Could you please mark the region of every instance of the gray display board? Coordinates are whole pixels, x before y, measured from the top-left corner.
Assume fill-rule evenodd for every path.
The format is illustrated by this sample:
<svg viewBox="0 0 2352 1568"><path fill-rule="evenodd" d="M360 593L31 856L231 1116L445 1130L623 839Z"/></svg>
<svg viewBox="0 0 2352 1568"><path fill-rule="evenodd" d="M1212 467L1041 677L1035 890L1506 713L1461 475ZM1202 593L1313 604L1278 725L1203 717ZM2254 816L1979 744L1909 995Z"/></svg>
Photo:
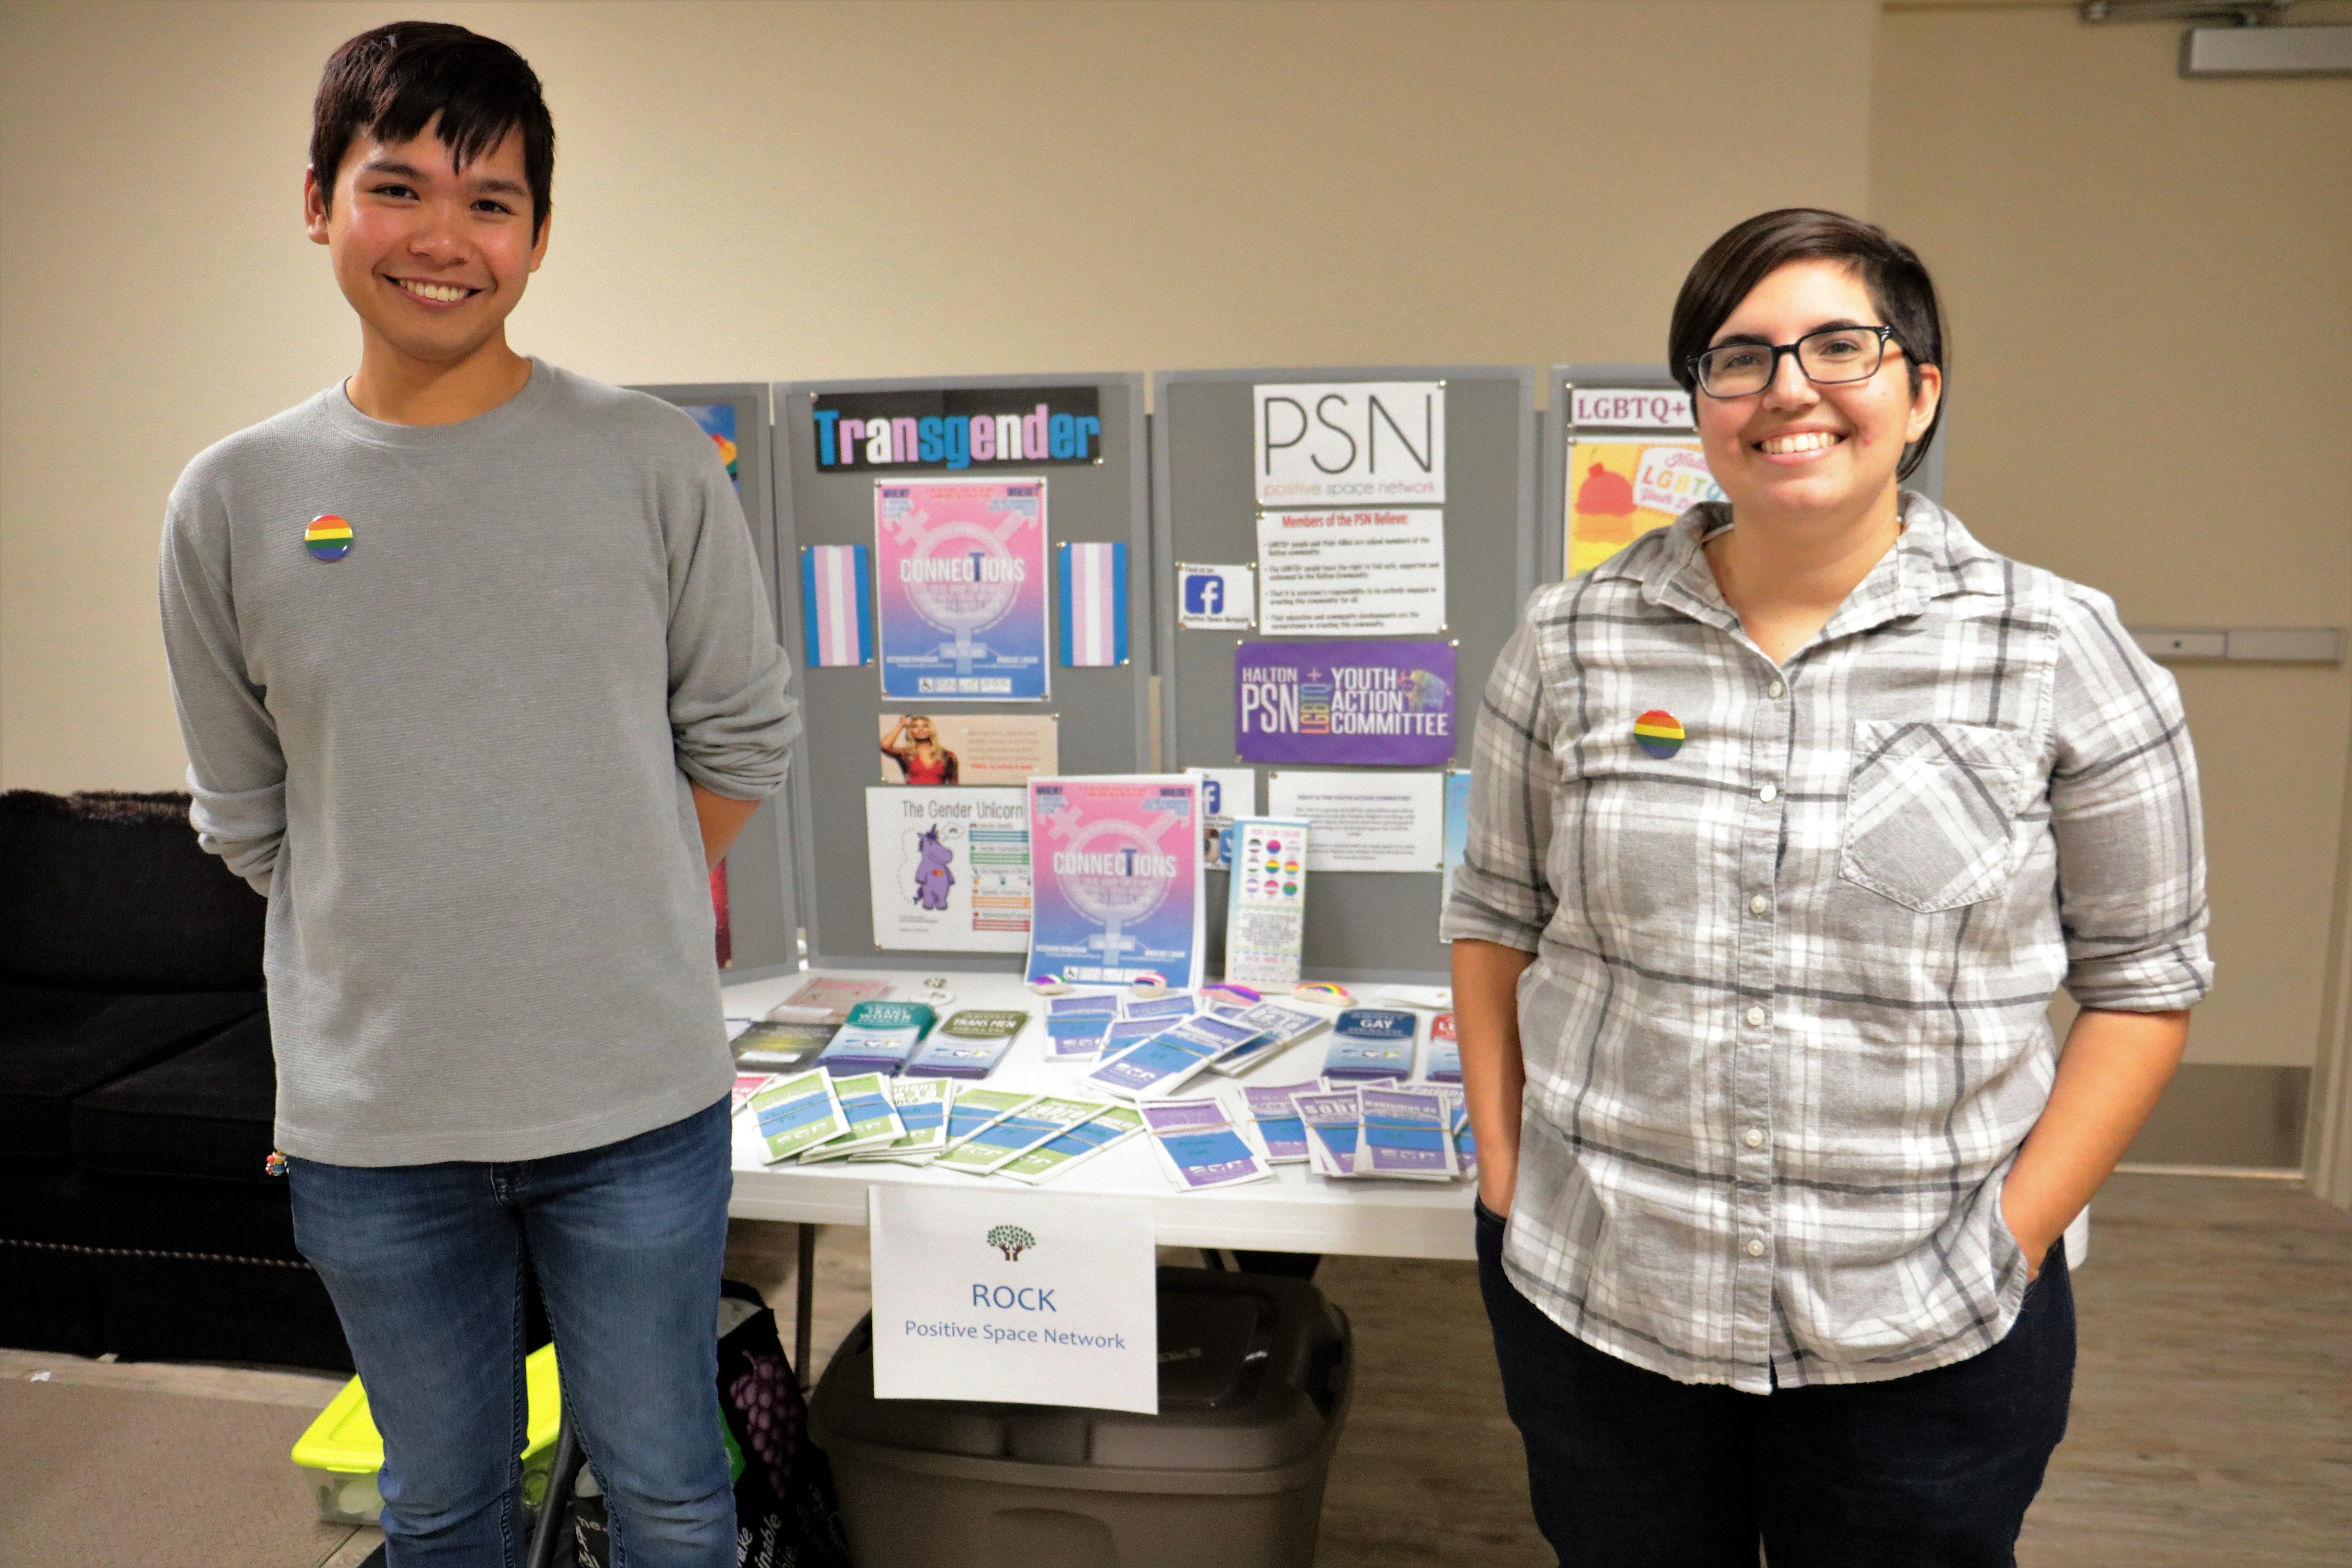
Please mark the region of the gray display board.
<svg viewBox="0 0 2352 1568"><path fill-rule="evenodd" d="M798 969L799 920L793 867L792 837L785 795L763 803L726 856L731 957L726 978L732 984ZM777 542L771 459L771 401L765 384L683 384L635 387L689 411L731 409L737 489L766 585L772 617L780 615ZM699 416L707 431L728 421Z"/></svg>
<svg viewBox="0 0 2352 1568"><path fill-rule="evenodd" d="M1493 663L1539 578L1535 525L1534 371L1512 367L1349 368L1172 372L1154 376L1153 519L1166 767L1235 767L1235 648L1242 639L1312 642L1314 638L1266 638L1262 632L1181 628L1174 563L1246 563L1257 560L1254 387L1259 384L1443 381L1445 384L1446 638L1456 643L1456 767L1467 767L1480 697ZM1309 876L1303 970L1311 979L1444 983L1449 951L1438 939L1441 879L1436 873L1328 871ZM1208 888L1211 959L1222 953L1227 877L1213 871ZM1258 764L1258 805L1264 807L1269 764Z"/></svg>
<svg viewBox="0 0 2352 1568"><path fill-rule="evenodd" d="M1687 424L1677 430L1607 416L1588 419L1580 428L1574 416L1577 389L1622 389L1679 398L1684 395L1664 363L1582 363L1550 367L1547 405L1542 416L1542 491L1538 512L1541 582L1555 582L1566 575L1567 508L1572 479L1571 448L1579 437L1607 442L1638 442L1645 435L1666 438L1695 434ZM1944 491L1945 451L1950 421L1948 410L1921 466L1905 485L1941 503Z"/></svg>
<svg viewBox="0 0 2352 1568"><path fill-rule="evenodd" d="M867 860L866 790L881 782L877 718L921 705L882 697L879 665L806 667L799 553L813 545L876 544L875 487L877 479L1046 479L1048 552L1066 542L1119 542L1128 544L1129 661L1123 666L1065 668L1048 637L1052 696L1045 702L955 701L937 710L956 714L1057 715L1060 772L1069 774L1137 773L1149 765L1152 598L1142 377L1139 374L1076 374L781 383L774 386L783 620L805 721L802 752L790 791L797 841L810 847L798 864L809 963L823 966L1021 973L1023 955L882 950L876 945ZM821 473L811 408L818 395L955 391L1019 387L1093 387L1102 425L1100 459L1090 464L950 469L944 464ZM1055 616L1055 582L1048 586L1048 622Z"/></svg>

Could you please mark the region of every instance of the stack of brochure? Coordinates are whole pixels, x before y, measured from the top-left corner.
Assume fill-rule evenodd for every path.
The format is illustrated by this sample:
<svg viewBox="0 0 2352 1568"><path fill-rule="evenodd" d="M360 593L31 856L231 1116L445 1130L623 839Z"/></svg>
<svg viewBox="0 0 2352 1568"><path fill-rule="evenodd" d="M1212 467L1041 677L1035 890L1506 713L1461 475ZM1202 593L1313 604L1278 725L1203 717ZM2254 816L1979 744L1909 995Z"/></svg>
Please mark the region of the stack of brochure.
<svg viewBox="0 0 2352 1568"><path fill-rule="evenodd" d="M832 1084L846 1129L834 1138L802 1152L798 1157L803 1164L847 1158L858 1152L887 1146L904 1135L905 1130L894 1102L889 1078L878 1073L836 1076Z"/></svg>
<svg viewBox="0 0 2352 1568"><path fill-rule="evenodd" d="M899 1138L885 1145L864 1149L848 1156L853 1162L927 1164L946 1149L948 1116L958 1085L951 1080L899 1079L889 1081L891 1097L904 1132Z"/></svg>
<svg viewBox="0 0 2352 1568"><path fill-rule="evenodd" d="M1145 1121L1136 1110L1123 1105L1107 1105L1090 1120L1066 1129L1061 1134L1034 1147L996 1169L994 1173L1034 1185L1051 1180L1095 1155L1142 1131Z"/></svg>
<svg viewBox="0 0 2352 1568"><path fill-rule="evenodd" d="M1466 1128L1457 1092L1425 1085L1400 1085L1388 1080L1292 1094L1304 1123L1311 1166L1324 1175L1344 1178L1381 1176L1452 1182L1465 1173L1458 1140Z"/></svg>
<svg viewBox="0 0 2352 1568"><path fill-rule="evenodd" d="M1113 1108L1108 1101L1042 1095L992 1121L941 1154L933 1163L935 1168L958 1171L971 1174L988 1174Z"/></svg>
<svg viewBox="0 0 2352 1568"><path fill-rule="evenodd" d="M910 1076L980 1079L991 1073L1028 1023L1030 1015L1023 1009L966 1009L952 1014L917 1048L905 1071Z"/></svg>
<svg viewBox="0 0 2352 1568"><path fill-rule="evenodd" d="M1079 1081L1087 1089L1135 1100L1166 1098L1216 1059L1255 1044L1262 1032L1247 1026L1204 1014L1181 1019L1108 1058Z"/></svg>
<svg viewBox="0 0 2352 1568"><path fill-rule="evenodd" d="M1333 1039L1326 1058L1325 1076L1331 1079L1406 1078L1412 1073L1418 1023L1416 1014L1400 1009L1359 1008L1341 1011L1333 1026Z"/></svg>
<svg viewBox="0 0 2352 1568"><path fill-rule="evenodd" d="M1220 1100L1210 1098L1153 1101L1139 1107L1163 1172L1175 1185L1185 1190L1202 1190L1265 1180L1273 1174L1269 1164L1237 1131Z"/></svg>
<svg viewBox="0 0 2352 1568"><path fill-rule="evenodd" d="M1462 1080L1459 1047L1455 1031L1455 1014L1445 1012L1435 1015L1432 1020L1430 1054L1423 1076L1431 1083L1459 1084Z"/></svg>
<svg viewBox="0 0 2352 1568"><path fill-rule="evenodd" d="M1321 1093L1322 1083L1316 1081L1288 1086L1248 1087L1244 1091L1265 1159L1274 1163L1300 1163L1310 1160L1308 1135L1295 1098L1299 1093Z"/></svg>
<svg viewBox="0 0 2352 1568"><path fill-rule="evenodd" d="M845 1021L849 1010L859 1003L887 997L891 984L886 980L819 975L810 977L789 998L771 1008L766 1016L771 1021L839 1025Z"/></svg>
<svg viewBox="0 0 2352 1568"><path fill-rule="evenodd" d="M1113 994L1084 996L1058 996L1048 999L1046 1016L1047 1052L1050 1060L1093 1060L1100 1055L1108 1030L1118 1017L1118 999Z"/></svg>
<svg viewBox="0 0 2352 1568"><path fill-rule="evenodd" d="M751 1095L747 1102L765 1148L767 1161L772 1163L792 1159L806 1150L842 1135L849 1126L835 1090L833 1076L821 1068L776 1079Z"/></svg>
<svg viewBox="0 0 2352 1568"><path fill-rule="evenodd" d="M812 1063L836 1035L838 1022L748 1022L731 1036L730 1045L739 1070L747 1073L772 1074L795 1070Z"/></svg>
<svg viewBox="0 0 2352 1568"><path fill-rule="evenodd" d="M1260 1039L1211 1063L1211 1070L1224 1076L1238 1076L1326 1026L1327 1019L1303 1010L1267 1002L1244 1008L1212 1006L1211 1016L1228 1022L1241 1024L1260 1032Z"/></svg>
<svg viewBox="0 0 2352 1568"><path fill-rule="evenodd" d="M866 1001L850 1007L848 1017L817 1059L820 1065L836 1076L873 1072L894 1077L902 1071L919 1044L929 1033L937 1015L927 1004L893 1001Z"/></svg>

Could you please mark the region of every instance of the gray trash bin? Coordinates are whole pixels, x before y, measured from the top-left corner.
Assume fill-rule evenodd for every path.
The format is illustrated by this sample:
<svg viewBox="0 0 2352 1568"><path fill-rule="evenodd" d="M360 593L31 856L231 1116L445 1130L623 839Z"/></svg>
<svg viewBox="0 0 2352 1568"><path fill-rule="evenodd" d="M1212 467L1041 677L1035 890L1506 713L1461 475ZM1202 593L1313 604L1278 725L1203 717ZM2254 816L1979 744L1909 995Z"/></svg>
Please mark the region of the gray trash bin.
<svg viewBox="0 0 2352 1568"><path fill-rule="evenodd" d="M855 1330L829 1363L811 1405L811 1436L831 1458L851 1546L859 1568L1308 1568L1314 1558L1326 1473L1349 1401L1352 1344L1347 1318L1308 1282L1279 1278L1166 1268L1159 1269L1160 1413L1155 1415L1042 1405L874 1398L871 1316Z"/></svg>

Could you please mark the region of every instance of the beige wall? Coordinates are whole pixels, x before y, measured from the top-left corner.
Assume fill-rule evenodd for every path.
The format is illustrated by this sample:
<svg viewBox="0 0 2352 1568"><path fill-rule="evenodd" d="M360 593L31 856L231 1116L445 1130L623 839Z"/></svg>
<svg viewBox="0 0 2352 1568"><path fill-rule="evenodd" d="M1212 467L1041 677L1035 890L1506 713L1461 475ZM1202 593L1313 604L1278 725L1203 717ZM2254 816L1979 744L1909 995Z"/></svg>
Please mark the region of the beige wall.
<svg viewBox="0 0 2352 1568"><path fill-rule="evenodd" d="M614 382L1308 363L1654 359L1687 260L1730 220L1792 201L1869 210L1919 244L1948 289L1957 331L1950 499L1995 545L2111 590L2143 622L2352 623L2352 83L2179 82L2173 26L2083 28L2068 10L1687 0L1584 4L286 5L5 5L0 26L0 785L168 787L182 766L152 615L152 550L162 499L188 455L345 373L356 335L295 209L317 65L341 37L402 14L457 19L515 42L546 78L562 136L554 251L514 326L519 345ZM2212 669L2184 676L2207 771L2223 988L2201 1016L2193 1053L2205 1059L2301 1064L2312 1057L2351 686L2344 671ZM1780 85L1752 110L1693 113L1694 86L1746 79Z"/></svg>
<svg viewBox="0 0 2352 1568"><path fill-rule="evenodd" d="M1990 545L2112 593L2128 621L2147 625L2352 625L2352 80L2180 80L2175 68L2179 26L2083 26L2068 10L1893 8L1882 20L1873 135L1872 215L1916 244L1937 271L1955 333L1948 500ZM2185 667L2179 670L2204 776L2219 984L2192 1030L2191 1060L2305 1066L2314 1058L2337 851L2352 676L2339 668Z"/></svg>

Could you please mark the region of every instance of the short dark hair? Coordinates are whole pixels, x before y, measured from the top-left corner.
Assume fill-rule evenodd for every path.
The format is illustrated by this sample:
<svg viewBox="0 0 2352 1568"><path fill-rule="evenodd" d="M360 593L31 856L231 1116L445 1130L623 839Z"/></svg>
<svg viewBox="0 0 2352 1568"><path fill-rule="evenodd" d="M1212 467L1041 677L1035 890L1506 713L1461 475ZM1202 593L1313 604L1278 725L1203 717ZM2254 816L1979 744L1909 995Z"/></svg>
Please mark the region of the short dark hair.
<svg viewBox="0 0 2352 1568"><path fill-rule="evenodd" d="M436 135L460 168L492 151L511 132L520 131L535 239L549 212L554 159L554 132L538 77L511 47L453 24L403 20L378 27L346 40L329 58L316 96L310 162L327 203L351 143L364 133L391 142L411 140L437 120Z"/></svg>
<svg viewBox="0 0 2352 1568"><path fill-rule="evenodd" d="M1809 207L1769 211L1738 224L1713 242L1692 267L1675 304L1669 328L1668 358L1672 375L1694 397L1698 395L1693 362L1743 300L1771 272L1792 260L1820 259L1846 264L1858 273L1875 308L1904 350L1913 396L1921 385L1920 365L1946 365L1944 325L1937 291L1927 270L1914 250L1874 226L1837 212ZM1924 460L1943 413L1941 401L1928 427L1906 450L1897 468L1898 479L1907 479Z"/></svg>

